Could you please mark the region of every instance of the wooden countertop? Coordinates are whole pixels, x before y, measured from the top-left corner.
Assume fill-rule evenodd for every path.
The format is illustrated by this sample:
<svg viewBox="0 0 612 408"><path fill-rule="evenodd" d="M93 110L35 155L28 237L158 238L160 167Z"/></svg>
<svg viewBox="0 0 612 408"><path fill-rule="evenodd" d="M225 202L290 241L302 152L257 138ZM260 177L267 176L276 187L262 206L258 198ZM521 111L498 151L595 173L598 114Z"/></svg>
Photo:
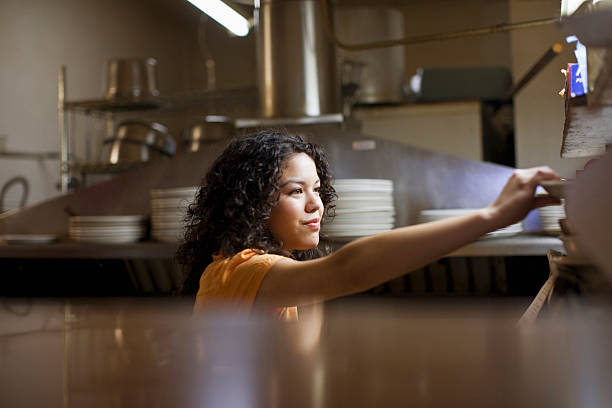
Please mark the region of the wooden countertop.
<svg viewBox="0 0 612 408"><path fill-rule="evenodd" d="M301 314L299 323L284 323L254 312L248 319L234 311L218 309L194 319L189 301L183 306L167 301L158 303L99 299L46 303L8 299L0 311L0 347L2 354L0 384L3 406L16 408L45 406L78 408L83 407L297 407L553 407L606 406L612 399L612 354L610 348L612 309L574 309L562 319L545 319L529 330L514 327L520 313L501 312L501 304L482 303L469 310L459 304L419 303L365 303L333 308L327 305Z"/></svg>

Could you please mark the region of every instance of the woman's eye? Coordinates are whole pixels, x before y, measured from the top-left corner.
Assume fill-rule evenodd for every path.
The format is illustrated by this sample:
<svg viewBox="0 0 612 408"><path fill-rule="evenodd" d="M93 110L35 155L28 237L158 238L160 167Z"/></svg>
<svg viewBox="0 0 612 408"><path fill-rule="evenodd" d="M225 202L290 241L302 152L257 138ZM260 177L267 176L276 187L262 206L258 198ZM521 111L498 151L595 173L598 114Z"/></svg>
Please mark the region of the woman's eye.
<svg viewBox="0 0 612 408"><path fill-rule="evenodd" d="M314 192L318 194L320 193L320 187L316 187L315 189L314 187Z"/></svg>
<svg viewBox="0 0 612 408"><path fill-rule="evenodd" d="M299 189L295 189L290 192L290 194L298 194L302 193L302 189L298 188Z"/></svg>

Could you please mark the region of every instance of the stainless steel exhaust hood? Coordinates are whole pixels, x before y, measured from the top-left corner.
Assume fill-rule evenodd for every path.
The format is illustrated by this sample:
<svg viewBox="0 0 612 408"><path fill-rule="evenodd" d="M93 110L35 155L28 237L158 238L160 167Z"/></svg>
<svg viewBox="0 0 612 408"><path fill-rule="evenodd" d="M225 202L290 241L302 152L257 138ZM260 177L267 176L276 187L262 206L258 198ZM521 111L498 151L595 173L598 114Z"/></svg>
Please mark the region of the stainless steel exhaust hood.
<svg viewBox="0 0 612 408"><path fill-rule="evenodd" d="M340 85L338 79L334 46L326 37L324 32L320 2L316 0L255 0L255 18L260 114L265 118L289 118L316 117L340 113Z"/></svg>

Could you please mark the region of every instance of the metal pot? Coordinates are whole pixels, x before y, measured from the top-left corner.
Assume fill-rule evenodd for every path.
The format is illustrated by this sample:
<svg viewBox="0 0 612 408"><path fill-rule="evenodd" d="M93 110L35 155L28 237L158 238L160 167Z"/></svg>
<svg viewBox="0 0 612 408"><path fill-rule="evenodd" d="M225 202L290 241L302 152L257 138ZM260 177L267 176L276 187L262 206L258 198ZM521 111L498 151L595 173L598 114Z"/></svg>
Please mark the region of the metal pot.
<svg viewBox="0 0 612 408"><path fill-rule="evenodd" d="M137 99L143 97L158 96L159 92L157 88L157 60L154 58L129 58L125 59L114 59L109 61L107 65L107 89L104 97L109 100L121 98L132 99Z"/></svg>
<svg viewBox="0 0 612 408"><path fill-rule="evenodd" d="M186 151L195 152L199 150L202 144L210 143L225 139L231 138L234 130L234 124L231 118L224 116L217 116L209 115L202 120L194 124L188 131L184 133L183 140L183 145Z"/></svg>
<svg viewBox="0 0 612 408"><path fill-rule="evenodd" d="M156 158L173 156L176 152L176 142L173 136L168 133L168 129L164 126L158 123L133 120L122 121L118 126L115 137L104 141L103 160L113 164L132 162L145 162Z"/></svg>

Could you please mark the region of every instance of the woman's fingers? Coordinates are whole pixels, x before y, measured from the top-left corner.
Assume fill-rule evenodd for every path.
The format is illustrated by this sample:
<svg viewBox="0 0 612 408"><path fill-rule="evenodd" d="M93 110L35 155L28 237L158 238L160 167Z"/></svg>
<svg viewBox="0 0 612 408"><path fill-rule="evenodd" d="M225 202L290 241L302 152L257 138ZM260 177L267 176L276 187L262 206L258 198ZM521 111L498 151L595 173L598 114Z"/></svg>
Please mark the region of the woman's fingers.
<svg viewBox="0 0 612 408"><path fill-rule="evenodd" d="M553 170L547 166L538 167L527 169L528 172L529 184L535 188L543 181L550 180L559 180L560 176Z"/></svg>

